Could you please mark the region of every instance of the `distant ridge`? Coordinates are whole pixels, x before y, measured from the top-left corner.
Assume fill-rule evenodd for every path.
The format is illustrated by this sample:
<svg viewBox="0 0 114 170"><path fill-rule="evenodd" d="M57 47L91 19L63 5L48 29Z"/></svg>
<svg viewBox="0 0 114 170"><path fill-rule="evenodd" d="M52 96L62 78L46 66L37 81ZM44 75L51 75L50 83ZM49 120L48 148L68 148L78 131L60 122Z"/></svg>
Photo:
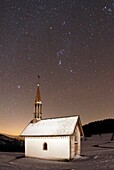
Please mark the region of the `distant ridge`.
<svg viewBox="0 0 114 170"><path fill-rule="evenodd" d="M23 140L23 137L22 137L18 135L13 135L2 133L0 135L3 135L10 138L19 140Z"/></svg>
<svg viewBox="0 0 114 170"><path fill-rule="evenodd" d="M91 135L98 134L101 136L103 132L104 133L112 133L113 135L114 131L114 119L105 119L103 120L92 122L83 126L83 130L86 137L90 137Z"/></svg>
<svg viewBox="0 0 114 170"><path fill-rule="evenodd" d="M19 137L19 136L8 135L0 134L0 151L11 152L23 152L24 150L24 139Z"/></svg>

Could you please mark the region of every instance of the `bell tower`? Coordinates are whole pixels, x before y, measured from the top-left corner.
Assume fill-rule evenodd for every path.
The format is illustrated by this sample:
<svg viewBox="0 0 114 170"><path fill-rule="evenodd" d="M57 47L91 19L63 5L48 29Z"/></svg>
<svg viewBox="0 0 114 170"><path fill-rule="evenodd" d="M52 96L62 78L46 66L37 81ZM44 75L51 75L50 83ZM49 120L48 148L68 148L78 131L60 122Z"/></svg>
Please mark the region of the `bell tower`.
<svg viewBox="0 0 114 170"><path fill-rule="evenodd" d="M35 101L35 106L34 117L33 121L36 122L42 119L42 105L40 93L40 89L39 86L40 88L39 81L40 77L38 74L38 81L36 94Z"/></svg>

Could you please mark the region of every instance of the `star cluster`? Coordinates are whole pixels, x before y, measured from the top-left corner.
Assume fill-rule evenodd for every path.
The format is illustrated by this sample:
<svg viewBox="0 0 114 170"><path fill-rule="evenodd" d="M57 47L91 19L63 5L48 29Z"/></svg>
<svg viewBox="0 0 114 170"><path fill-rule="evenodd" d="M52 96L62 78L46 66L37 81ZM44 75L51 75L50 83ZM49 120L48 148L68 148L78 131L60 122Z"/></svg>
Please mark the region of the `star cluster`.
<svg viewBox="0 0 114 170"><path fill-rule="evenodd" d="M78 114L81 116L83 123L114 116L114 0L52 0L0 0L0 7L0 77L0 124L1 132L10 133L19 133L32 118L32 114L34 109L34 100L37 82L37 75L40 74L40 87L43 105L43 117L53 117Z"/></svg>

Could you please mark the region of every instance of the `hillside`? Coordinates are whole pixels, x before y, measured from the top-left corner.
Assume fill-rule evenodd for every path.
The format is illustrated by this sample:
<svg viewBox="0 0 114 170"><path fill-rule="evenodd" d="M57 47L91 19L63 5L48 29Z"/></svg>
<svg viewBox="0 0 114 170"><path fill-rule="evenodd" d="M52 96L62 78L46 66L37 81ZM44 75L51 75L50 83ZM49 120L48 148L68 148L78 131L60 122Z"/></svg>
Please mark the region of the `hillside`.
<svg viewBox="0 0 114 170"><path fill-rule="evenodd" d="M6 151L11 152L19 152L24 151L24 140L21 138L17 136L8 135L0 134L0 151L4 151L8 152Z"/></svg>
<svg viewBox="0 0 114 170"><path fill-rule="evenodd" d="M114 131L114 119L106 119L104 120L92 122L83 126L84 133L86 137L88 137L95 134L99 134L100 136L105 133L112 133L113 135Z"/></svg>

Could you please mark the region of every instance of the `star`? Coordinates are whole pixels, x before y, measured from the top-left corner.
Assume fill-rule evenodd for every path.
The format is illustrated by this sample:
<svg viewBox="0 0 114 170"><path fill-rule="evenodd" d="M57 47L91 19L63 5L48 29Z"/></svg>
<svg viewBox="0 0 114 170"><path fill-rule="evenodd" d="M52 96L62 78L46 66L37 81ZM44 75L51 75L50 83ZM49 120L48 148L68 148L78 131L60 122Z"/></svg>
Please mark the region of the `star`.
<svg viewBox="0 0 114 170"><path fill-rule="evenodd" d="M21 87L19 84L18 86L17 86L19 90Z"/></svg>
<svg viewBox="0 0 114 170"><path fill-rule="evenodd" d="M62 61L60 59L58 64L61 65L62 63Z"/></svg>

